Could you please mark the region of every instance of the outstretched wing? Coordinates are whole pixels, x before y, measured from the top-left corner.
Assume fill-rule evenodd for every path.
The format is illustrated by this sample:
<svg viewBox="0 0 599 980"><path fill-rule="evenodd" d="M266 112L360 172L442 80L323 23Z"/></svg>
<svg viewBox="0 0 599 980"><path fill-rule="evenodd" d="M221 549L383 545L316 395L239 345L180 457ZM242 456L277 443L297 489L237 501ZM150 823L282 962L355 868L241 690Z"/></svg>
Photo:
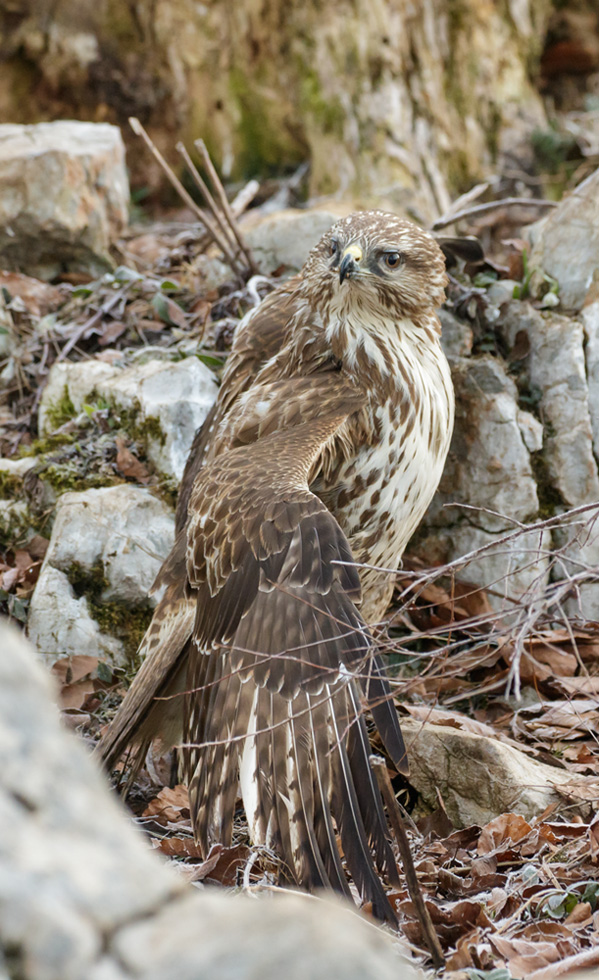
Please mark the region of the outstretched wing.
<svg viewBox="0 0 599 980"><path fill-rule="evenodd" d="M336 841L338 830L347 865L359 890L381 918L394 918L375 868L394 880L397 874L380 797L369 762L369 747L363 714L370 699L382 738L394 759L403 766L405 750L386 681L371 663L371 638L355 606L361 587L347 540L334 517L308 488L324 448L363 403L363 394L333 373L315 378L299 378L251 392L241 407L232 446L201 469L190 496L187 538L187 576L197 600L187 682L184 760L196 835L203 845L230 841L239 772L244 804L255 841L270 847L283 857L289 878L310 889L328 886L347 893L348 888Z"/></svg>

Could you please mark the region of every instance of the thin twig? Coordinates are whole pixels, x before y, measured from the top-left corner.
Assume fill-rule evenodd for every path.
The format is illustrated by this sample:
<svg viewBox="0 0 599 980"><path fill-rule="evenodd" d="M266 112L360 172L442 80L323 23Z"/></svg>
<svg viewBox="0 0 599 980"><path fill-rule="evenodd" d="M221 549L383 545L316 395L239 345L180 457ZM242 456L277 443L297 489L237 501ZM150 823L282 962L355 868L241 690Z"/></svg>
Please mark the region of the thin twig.
<svg viewBox="0 0 599 980"><path fill-rule="evenodd" d="M260 189L260 185L257 180L252 179L239 191L231 203L231 210L236 221L242 215L252 202Z"/></svg>
<svg viewBox="0 0 599 980"><path fill-rule="evenodd" d="M193 142L202 158L202 160L216 192L223 210L226 215L237 243L248 263L250 270L255 274L259 272L251 254L240 234L223 186L217 173L204 142L201 138Z"/></svg>
<svg viewBox="0 0 599 980"><path fill-rule="evenodd" d="M198 189L204 197L205 203L212 214L220 230L224 236L230 243L231 247L237 252L236 244L231 235L231 230L223 219L218 206L208 186L196 168L187 150L182 142L177 142L176 147L177 151L181 154L190 174Z"/></svg>
<svg viewBox="0 0 599 980"><path fill-rule="evenodd" d="M426 944L431 954L434 968L439 970L444 966L445 962L440 943L424 901L414 865L407 835L400 816L388 773L385 761L382 757L375 755L370 755L370 762L374 769L379 787L387 809L388 815L399 849L409 892L421 926Z"/></svg>
<svg viewBox="0 0 599 980"><path fill-rule="evenodd" d="M520 198L514 197L472 206L472 207L447 216L444 216L433 223L432 230L437 231L461 220L486 213L500 208L504 206L508 207L518 205L541 208L554 208L558 206L558 202L550 201L545 199L525 198Z"/></svg>
<svg viewBox="0 0 599 980"><path fill-rule="evenodd" d="M99 310L84 322L71 336L57 356L54 363L64 360L73 348L88 330L92 329L103 317L107 313L115 306L128 290L130 283L126 283L122 288L103 303Z"/></svg>
<svg viewBox="0 0 599 980"><path fill-rule="evenodd" d="M141 136L173 186L187 205L199 218L217 246L222 250L233 269L238 268L235 256L231 250L228 241L223 238L217 227L209 216L200 208L187 191L151 139L138 119L130 116L129 122L135 134Z"/></svg>

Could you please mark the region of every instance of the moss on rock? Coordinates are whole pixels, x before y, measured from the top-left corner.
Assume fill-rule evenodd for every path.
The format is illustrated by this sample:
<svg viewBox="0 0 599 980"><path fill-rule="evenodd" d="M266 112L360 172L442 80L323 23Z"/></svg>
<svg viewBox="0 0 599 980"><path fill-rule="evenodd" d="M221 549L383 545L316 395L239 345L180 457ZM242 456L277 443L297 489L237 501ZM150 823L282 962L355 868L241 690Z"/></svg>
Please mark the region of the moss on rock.
<svg viewBox="0 0 599 980"><path fill-rule="evenodd" d="M122 642L128 658L134 662L139 646L152 617L152 607L148 604L133 607L117 600L104 598L110 584L102 560L98 559L89 569L78 562L74 562L64 571L77 598L84 596L88 604L90 615L98 624L102 632L115 637Z"/></svg>
<svg viewBox="0 0 599 980"><path fill-rule="evenodd" d="M71 399L67 385L65 383L61 397L46 407L46 420L52 430L56 430L76 416L77 411Z"/></svg>

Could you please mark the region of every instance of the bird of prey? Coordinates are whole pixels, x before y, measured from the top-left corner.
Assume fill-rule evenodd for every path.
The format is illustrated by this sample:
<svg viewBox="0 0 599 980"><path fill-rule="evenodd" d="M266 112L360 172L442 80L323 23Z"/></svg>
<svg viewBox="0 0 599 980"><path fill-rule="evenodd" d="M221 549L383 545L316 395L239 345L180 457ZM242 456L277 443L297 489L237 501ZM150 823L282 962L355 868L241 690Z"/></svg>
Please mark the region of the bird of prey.
<svg viewBox="0 0 599 980"><path fill-rule="evenodd" d="M230 844L239 788L254 843L277 854L287 880L309 890L328 886L349 896L346 867L361 895L381 919L394 919L380 876L398 880L381 799L371 765L365 711L369 711L390 759L399 772L407 772L405 749L389 687L368 626L379 622L387 609L402 551L423 516L440 479L453 427L453 391L435 310L444 302L445 258L432 236L409 221L381 211L365 211L339 220L311 251L301 272L269 295L239 324L216 402L194 442L179 495L175 543L156 580L163 593L141 647L145 660L99 748L110 767L130 744L139 746L138 762L156 734L167 744L180 745L195 834L205 854L213 843Z"/></svg>

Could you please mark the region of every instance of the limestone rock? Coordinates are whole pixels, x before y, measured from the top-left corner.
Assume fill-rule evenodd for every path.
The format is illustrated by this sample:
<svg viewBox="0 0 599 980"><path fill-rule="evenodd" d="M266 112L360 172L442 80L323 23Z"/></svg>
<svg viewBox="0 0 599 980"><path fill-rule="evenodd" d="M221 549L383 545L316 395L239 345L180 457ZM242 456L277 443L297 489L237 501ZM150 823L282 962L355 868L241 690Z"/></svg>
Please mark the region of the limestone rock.
<svg viewBox="0 0 599 980"><path fill-rule="evenodd" d="M589 396L585 358L583 326L579 320L548 312L541 314L527 304L511 304L500 327L512 345L517 333L524 330L529 340L528 371L530 382L540 393L539 410L548 431L545 438L544 454L554 485L567 506L576 506L599 499L599 475L593 453L592 413ZM592 334L592 313L588 320ZM593 341L591 358L596 357Z"/></svg>
<svg viewBox="0 0 599 980"><path fill-rule="evenodd" d="M0 543L12 545L18 536L22 541L23 534L31 525L31 519L28 501L24 499L23 481L27 474L36 464L36 459L32 457L25 457L20 459L10 459L0 458Z"/></svg>
<svg viewBox="0 0 599 980"><path fill-rule="evenodd" d="M593 434L594 453L599 462L599 300L584 308L581 313L584 329L585 343L586 372L590 421Z"/></svg>
<svg viewBox="0 0 599 980"><path fill-rule="evenodd" d="M538 511L538 499L528 451L522 436L523 419L534 430L534 425L517 406L517 390L498 358L483 356L469 360L463 359L453 362L452 372L456 393L456 423L448 459L439 490L426 518L426 523L441 526L468 520L487 531L499 531L509 526L506 520L482 511L473 513L447 506L454 502L465 503L524 521L534 517Z"/></svg>
<svg viewBox="0 0 599 980"><path fill-rule="evenodd" d="M0 947L9 962L3 963L0 951L0 971L29 980L150 980L195 980L198 976L237 980L315 977L329 980L416 980L415 971L398 956L384 933L338 903L294 895L257 900L192 889L165 867L131 825L86 752L73 736L60 728L49 676L35 660L32 651L16 631L0 622L0 854Z"/></svg>
<svg viewBox="0 0 599 980"><path fill-rule="evenodd" d="M174 518L169 508L147 490L127 484L106 488L66 493L59 498L50 542L30 606L29 630L31 638L48 662L76 653L84 653L121 663L124 657L123 643L108 633L100 634L100 626L93 620L86 598L86 592L96 591L96 600L106 607L115 602L125 608L147 605L149 590L162 562L170 550L174 535ZM83 594L76 599L71 582L78 583Z"/></svg>
<svg viewBox="0 0 599 980"><path fill-rule="evenodd" d="M258 266L264 273L269 274L283 266L286 274L293 274L303 266L310 250L343 213L348 213L355 208L349 207L334 211L316 208L304 210L294 209L282 210L258 219L251 217L243 228L244 238L254 257Z"/></svg>
<svg viewBox="0 0 599 980"><path fill-rule="evenodd" d="M46 564L67 572L74 562L90 573L100 563L107 582L101 597L108 601L115 599L132 604L144 602L155 577L174 540L174 519L171 509L148 490L136 486L124 484L111 487L66 493L58 499L51 540L45 557Z"/></svg>
<svg viewBox="0 0 599 980"><path fill-rule="evenodd" d="M62 362L52 367L40 404L39 427L41 432L52 431L49 409L61 401L66 392L77 412L92 396L104 398L107 402L135 414L135 427L145 442L148 457L160 472L180 480L195 433L202 423L216 397L217 386L211 371L193 355L178 361L166 360L163 352L143 350L132 365L125 367L94 360L75 363Z"/></svg>
<svg viewBox="0 0 599 980"><path fill-rule="evenodd" d="M64 267L98 274L111 265L109 246L126 225L128 217L129 191L122 138L118 127L102 123L61 121L27 126L7 124L0 126L0 247L5 265L31 272L41 278L50 278Z"/></svg>
<svg viewBox="0 0 599 980"><path fill-rule="evenodd" d="M457 573L458 577L489 590L488 595L491 605L498 611L511 611L514 601L526 596L531 598L548 583L550 570L548 554L552 544L551 533L546 530L539 532L525 532L504 543L498 543L503 536L497 532L491 533L479 527L465 523L460 525L436 529L419 540L416 550L429 562L434 561L442 562L455 561L480 549L485 549L483 553L469 560L467 566Z"/></svg>
<svg viewBox="0 0 599 980"><path fill-rule="evenodd" d="M86 596L77 597L67 575L50 565L44 565L30 602L28 622L28 635L48 666L63 658L83 654L120 666L127 660L124 647L119 640L102 632L97 622L92 618Z"/></svg>
<svg viewBox="0 0 599 980"><path fill-rule="evenodd" d="M25 528L29 523L29 511L26 503L22 501L7 499L0 499L0 543L12 543L18 535L20 530Z"/></svg>
<svg viewBox="0 0 599 980"><path fill-rule="evenodd" d="M463 321L443 307L439 312L442 327L441 342L444 351L449 360L461 357L467 357L472 353L473 333L471 328Z"/></svg>
<svg viewBox="0 0 599 980"><path fill-rule="evenodd" d="M492 738L447 726L428 723L410 718L402 718L402 726L410 759L410 779L427 804L434 809L438 806L437 791L441 794L450 820L458 827L476 824L482 826L495 817L506 812L515 812L529 819L540 814L551 804L562 801L556 788L572 782L572 774L537 761L514 747Z"/></svg>
<svg viewBox="0 0 599 980"><path fill-rule="evenodd" d="M532 288L538 288L542 283L542 274L546 273L558 281L561 307L580 311L588 297L595 297L599 286L599 169L578 185L553 211L527 230L533 245L529 260L530 268L535 270Z"/></svg>
<svg viewBox="0 0 599 980"><path fill-rule="evenodd" d="M241 897L201 896L200 902L173 903L160 917L160 931L152 920L133 925L121 931L114 944L115 953L125 966L150 980L172 980L173 963L177 963L177 980L196 980L201 977L214 977L220 980L278 980L283 976L292 980L330 980L361 980L367 978L386 980L416 980L416 972L398 956L394 958L380 931L362 921L349 910L328 900L313 903L308 896L286 895L257 903ZM196 937L192 948L189 935ZM201 925L196 917L202 912Z"/></svg>

